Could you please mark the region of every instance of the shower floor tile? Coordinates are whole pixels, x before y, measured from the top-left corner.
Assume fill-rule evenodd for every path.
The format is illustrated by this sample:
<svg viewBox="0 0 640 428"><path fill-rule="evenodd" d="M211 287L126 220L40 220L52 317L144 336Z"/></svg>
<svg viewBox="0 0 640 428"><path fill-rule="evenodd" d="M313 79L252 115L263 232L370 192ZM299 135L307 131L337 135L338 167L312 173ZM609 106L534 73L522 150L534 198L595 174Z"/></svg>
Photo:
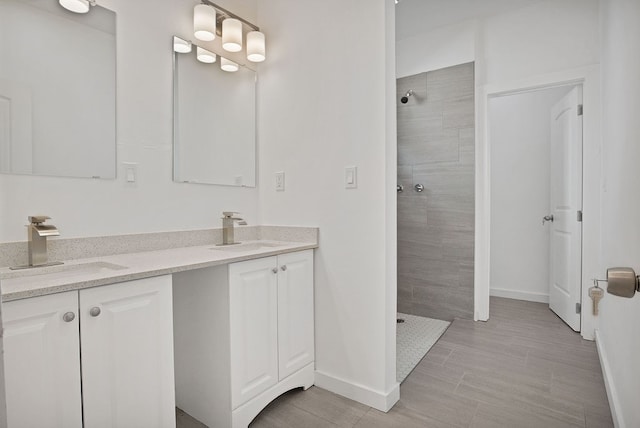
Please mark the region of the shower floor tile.
<svg viewBox="0 0 640 428"><path fill-rule="evenodd" d="M406 321L397 324L397 331L396 350L397 358L396 365L397 381L402 382L406 378L445 331L451 322L406 314L398 313L397 317Z"/></svg>

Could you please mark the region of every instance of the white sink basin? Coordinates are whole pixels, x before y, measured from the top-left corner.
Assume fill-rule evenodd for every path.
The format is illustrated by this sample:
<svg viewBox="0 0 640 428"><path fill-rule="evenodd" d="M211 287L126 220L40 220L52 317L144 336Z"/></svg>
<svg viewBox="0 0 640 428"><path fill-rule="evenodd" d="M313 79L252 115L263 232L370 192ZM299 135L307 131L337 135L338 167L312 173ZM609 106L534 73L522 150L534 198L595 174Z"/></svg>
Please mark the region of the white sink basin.
<svg viewBox="0 0 640 428"><path fill-rule="evenodd" d="M276 242L262 241L252 241L254 242L249 242L227 245L220 245L211 248L212 250L228 252L243 252L261 250L280 247L286 245L281 243Z"/></svg>
<svg viewBox="0 0 640 428"><path fill-rule="evenodd" d="M66 264L54 266L40 267L29 268L10 272L3 275L3 279L25 278L29 278L29 281L54 281L74 278L80 276L101 274L121 270L127 269L126 266L119 265L106 262L90 262L78 264Z"/></svg>

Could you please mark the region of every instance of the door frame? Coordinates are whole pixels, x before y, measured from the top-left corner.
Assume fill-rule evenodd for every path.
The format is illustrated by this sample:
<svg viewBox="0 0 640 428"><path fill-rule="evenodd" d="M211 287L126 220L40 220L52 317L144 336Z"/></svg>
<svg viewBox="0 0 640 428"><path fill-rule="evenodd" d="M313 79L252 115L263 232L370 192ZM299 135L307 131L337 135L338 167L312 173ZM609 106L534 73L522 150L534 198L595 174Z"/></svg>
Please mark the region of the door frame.
<svg viewBox="0 0 640 428"><path fill-rule="evenodd" d="M525 79L481 85L476 80L476 117L475 230L474 321L485 321L489 319L490 261L491 185L490 133L488 122L489 101L492 97L552 87L581 84L583 88L583 102L585 106L583 117L583 192L582 289L581 335L587 340L594 340L598 320L592 315L588 294L591 278L603 276L597 269L600 259L601 237L600 224L601 158L601 103L600 70L599 64L565 71L529 77Z"/></svg>

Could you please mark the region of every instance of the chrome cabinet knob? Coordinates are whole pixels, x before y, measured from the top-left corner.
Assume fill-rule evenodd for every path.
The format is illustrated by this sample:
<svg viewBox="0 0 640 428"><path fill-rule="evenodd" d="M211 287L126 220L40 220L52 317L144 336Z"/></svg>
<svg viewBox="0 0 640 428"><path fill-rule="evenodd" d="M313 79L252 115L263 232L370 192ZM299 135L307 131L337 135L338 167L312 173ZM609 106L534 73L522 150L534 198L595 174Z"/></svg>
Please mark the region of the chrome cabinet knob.
<svg viewBox="0 0 640 428"><path fill-rule="evenodd" d="M277 267L275 267L272 269L272 273L276 274L278 271Z"/></svg>
<svg viewBox="0 0 640 428"><path fill-rule="evenodd" d="M424 186L421 184L416 184L414 187L416 192L423 192L424 190Z"/></svg>
<svg viewBox="0 0 640 428"><path fill-rule="evenodd" d="M547 215L543 217L542 224L543 225L548 221L552 222L554 221L554 217L551 213L551 215Z"/></svg>
<svg viewBox="0 0 640 428"><path fill-rule="evenodd" d="M71 322L75 319L75 315L74 312L66 312L62 317L63 321L67 322Z"/></svg>
<svg viewBox="0 0 640 428"><path fill-rule="evenodd" d="M89 312L89 313L92 317L96 317L100 315L101 311L102 310L98 307L92 307Z"/></svg>
<svg viewBox="0 0 640 428"><path fill-rule="evenodd" d="M402 184L398 184L397 187L397 191L398 193L402 193L404 190L404 186Z"/></svg>
<svg viewBox="0 0 640 428"><path fill-rule="evenodd" d="M286 271L287 270L287 266L286 265L282 265L281 268L282 271Z"/></svg>

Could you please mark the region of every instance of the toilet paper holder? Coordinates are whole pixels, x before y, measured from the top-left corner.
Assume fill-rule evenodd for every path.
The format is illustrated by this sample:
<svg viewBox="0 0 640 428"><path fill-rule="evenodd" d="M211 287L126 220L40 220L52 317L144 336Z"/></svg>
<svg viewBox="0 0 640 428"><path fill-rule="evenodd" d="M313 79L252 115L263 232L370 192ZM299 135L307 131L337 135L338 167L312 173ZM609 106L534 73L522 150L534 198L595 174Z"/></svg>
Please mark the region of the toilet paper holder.
<svg viewBox="0 0 640 428"><path fill-rule="evenodd" d="M597 282L608 282L607 293L622 297L630 298L634 296L636 292L640 292L640 275L636 275L635 271L631 268L627 267L616 267L607 269L607 280L594 280Z"/></svg>

